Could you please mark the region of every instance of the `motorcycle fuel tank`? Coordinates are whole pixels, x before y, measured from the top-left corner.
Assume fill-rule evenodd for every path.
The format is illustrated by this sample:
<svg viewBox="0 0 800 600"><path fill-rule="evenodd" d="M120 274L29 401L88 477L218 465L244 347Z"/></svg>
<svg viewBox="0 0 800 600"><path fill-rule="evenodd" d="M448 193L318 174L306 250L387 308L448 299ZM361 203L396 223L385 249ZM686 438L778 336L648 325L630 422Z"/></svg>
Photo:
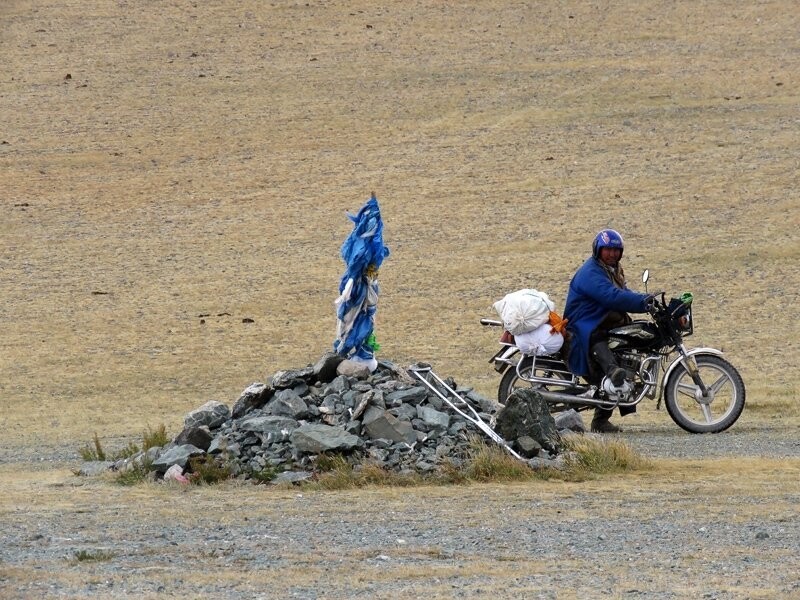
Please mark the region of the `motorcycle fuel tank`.
<svg viewBox="0 0 800 600"><path fill-rule="evenodd" d="M652 322L642 320L620 327L612 329L609 333L608 345L613 350L625 348L632 348L641 349L651 347L658 334L657 328Z"/></svg>

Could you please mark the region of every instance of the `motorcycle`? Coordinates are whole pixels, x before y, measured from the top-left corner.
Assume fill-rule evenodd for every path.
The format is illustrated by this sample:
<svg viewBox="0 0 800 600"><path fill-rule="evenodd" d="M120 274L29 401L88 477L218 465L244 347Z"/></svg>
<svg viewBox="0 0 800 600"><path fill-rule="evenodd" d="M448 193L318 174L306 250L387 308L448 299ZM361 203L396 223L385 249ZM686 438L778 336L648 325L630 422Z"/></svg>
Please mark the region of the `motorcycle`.
<svg viewBox="0 0 800 600"><path fill-rule="evenodd" d="M687 349L682 339L693 334L692 293L667 301L665 292L657 292L648 310L649 319L639 319L610 331L608 343L620 367L626 371L625 383L617 387L605 376L597 386L571 373L561 354L539 355L522 353L507 332L501 339L501 347L489 361L502 376L498 390L498 400L502 405L516 388L526 386L532 387L539 391L553 413L571 409L580 411L592 408L619 409L624 413L631 412L646 398L656 400L659 409L663 398L669 415L678 426L691 433L719 433L731 427L741 415L745 404L745 386L739 372L717 349L706 347ZM503 327L502 321L484 318L480 321L484 326ZM649 270L645 270L642 277L645 288L649 277Z"/></svg>

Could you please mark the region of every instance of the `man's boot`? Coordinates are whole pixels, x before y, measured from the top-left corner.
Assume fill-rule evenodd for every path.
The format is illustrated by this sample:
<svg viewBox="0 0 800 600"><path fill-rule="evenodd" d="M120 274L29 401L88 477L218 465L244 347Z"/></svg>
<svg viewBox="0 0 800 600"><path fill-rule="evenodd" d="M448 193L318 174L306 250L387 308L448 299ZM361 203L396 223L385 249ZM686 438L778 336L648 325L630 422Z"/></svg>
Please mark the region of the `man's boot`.
<svg viewBox="0 0 800 600"><path fill-rule="evenodd" d="M614 386L619 387L625 382L625 371L617 365L616 359L605 341L600 341L591 346L591 354L602 370L605 375L608 376ZM590 428L592 432L603 433L617 433L622 430L608 420L613 414L613 410L596 408L593 420Z"/></svg>
<svg viewBox="0 0 800 600"><path fill-rule="evenodd" d="M604 409L600 408L596 408L590 429L592 432L599 433L618 433L622 430L612 423L609 420L613 413L613 410Z"/></svg>
<svg viewBox="0 0 800 600"><path fill-rule="evenodd" d="M614 386L618 387L624 384L626 374L624 370L617 365L616 359L605 341L600 341L591 346L590 350L593 357L600 366L605 375L608 376Z"/></svg>

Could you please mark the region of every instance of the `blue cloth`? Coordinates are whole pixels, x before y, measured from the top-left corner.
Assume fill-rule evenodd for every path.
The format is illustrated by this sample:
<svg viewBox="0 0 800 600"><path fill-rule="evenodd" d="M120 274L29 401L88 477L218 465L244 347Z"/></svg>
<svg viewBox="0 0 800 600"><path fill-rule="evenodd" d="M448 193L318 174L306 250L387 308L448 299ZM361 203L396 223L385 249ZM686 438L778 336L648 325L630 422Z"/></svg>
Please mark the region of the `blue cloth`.
<svg viewBox="0 0 800 600"><path fill-rule="evenodd" d="M372 358L374 354L373 350L366 342L373 330L374 320L379 292L377 277L379 267L390 252L383 242L383 225L377 200L373 195L355 216L348 214L348 218L354 223L354 228L341 247L341 255L346 265L346 269L340 281L339 290L340 296L337 300L337 338L334 342L334 350L342 356L355 356L366 359Z"/></svg>
<svg viewBox="0 0 800 600"><path fill-rule="evenodd" d="M567 328L572 335L569 359L569 368L575 375L584 376L589 375L589 339L591 334L611 311L640 313L646 311L645 304L650 296L617 286L612 280L610 275L598 259L590 257L576 272L570 283L563 316L568 320Z"/></svg>

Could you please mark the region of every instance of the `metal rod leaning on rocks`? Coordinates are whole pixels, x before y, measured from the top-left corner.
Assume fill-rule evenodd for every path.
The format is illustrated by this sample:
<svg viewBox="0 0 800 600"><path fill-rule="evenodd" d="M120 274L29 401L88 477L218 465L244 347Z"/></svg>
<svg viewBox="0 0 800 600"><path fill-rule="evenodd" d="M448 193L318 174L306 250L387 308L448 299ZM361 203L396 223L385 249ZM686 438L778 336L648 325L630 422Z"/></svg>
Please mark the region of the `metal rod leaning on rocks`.
<svg viewBox="0 0 800 600"><path fill-rule="evenodd" d="M423 383L454 410L465 419L475 425L491 439L495 442L500 445L514 457L523 461L525 460L510 447L508 443L485 422L482 420L476 410L463 398L435 373L430 366L412 365L408 370L418 379ZM454 396L465 406L471 411L472 417L464 412L426 378L428 373L448 392Z"/></svg>

